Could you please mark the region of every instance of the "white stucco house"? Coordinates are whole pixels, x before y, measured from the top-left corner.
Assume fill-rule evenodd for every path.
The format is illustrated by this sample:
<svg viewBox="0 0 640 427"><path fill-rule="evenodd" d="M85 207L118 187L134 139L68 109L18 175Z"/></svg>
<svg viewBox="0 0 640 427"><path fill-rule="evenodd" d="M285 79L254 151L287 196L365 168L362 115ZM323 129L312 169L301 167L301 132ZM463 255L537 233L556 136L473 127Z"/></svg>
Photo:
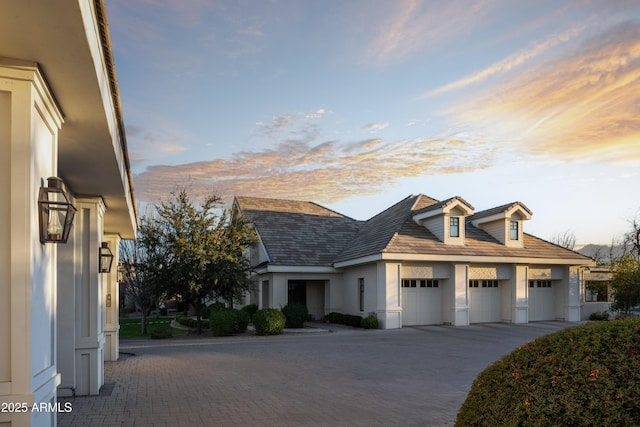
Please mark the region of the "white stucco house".
<svg viewBox="0 0 640 427"><path fill-rule="evenodd" d="M106 245L117 260L120 238L135 238L137 221L122 113L103 0L11 0L0 3L0 200L0 361L0 401L5 409L29 405L29 411L16 410L0 412L0 426L55 425L57 414L51 410L31 411L33 404L55 409L57 396L97 394L104 381L103 372L104 361L118 359L118 292L116 268L102 272L100 252ZM67 237L61 239L63 225L53 221L56 204L38 202L41 191L54 189L49 180L65 191L70 203L65 209L76 214ZM48 240L63 240L57 244Z"/></svg>
<svg viewBox="0 0 640 427"><path fill-rule="evenodd" d="M383 327L388 329L411 325L446 324L462 326L482 322L503 322L522 323L545 320L579 321L584 300L583 276L585 267L595 265L590 258L525 233L526 222L532 218L532 212L520 201L479 212L461 196L439 201L424 195L411 195L366 221L358 221L311 202L236 196L233 204L254 224L260 243L249 252L258 291L252 298L260 307L281 307L293 301L306 304L311 315L318 319L330 312L365 315L375 312Z"/></svg>

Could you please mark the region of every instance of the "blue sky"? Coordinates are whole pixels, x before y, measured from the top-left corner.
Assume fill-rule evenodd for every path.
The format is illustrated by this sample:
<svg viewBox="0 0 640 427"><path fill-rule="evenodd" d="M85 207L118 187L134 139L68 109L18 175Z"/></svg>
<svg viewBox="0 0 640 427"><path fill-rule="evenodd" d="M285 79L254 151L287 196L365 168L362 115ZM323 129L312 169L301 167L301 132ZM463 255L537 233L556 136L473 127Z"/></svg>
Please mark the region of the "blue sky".
<svg viewBox="0 0 640 427"><path fill-rule="evenodd" d="M198 196L214 192L229 199L236 195L312 200L357 219L367 219L409 195L421 193L442 200L459 194L479 211L514 201L524 202L535 214L524 230L549 240L557 233L573 230L579 243L609 243L629 229L628 220L640 214L640 61L640 1L524 1L284 0L107 0L110 28L138 203L156 203L180 185Z"/></svg>

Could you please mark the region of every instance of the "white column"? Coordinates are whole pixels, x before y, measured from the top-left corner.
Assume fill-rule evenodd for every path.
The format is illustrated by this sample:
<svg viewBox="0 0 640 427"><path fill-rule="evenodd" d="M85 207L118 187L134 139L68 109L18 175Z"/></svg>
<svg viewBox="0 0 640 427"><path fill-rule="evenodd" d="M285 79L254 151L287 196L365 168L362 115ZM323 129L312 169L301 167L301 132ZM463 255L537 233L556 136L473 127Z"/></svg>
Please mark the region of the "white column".
<svg viewBox="0 0 640 427"><path fill-rule="evenodd" d="M515 265L512 280L513 281L512 286L513 291L512 295L512 323L528 323L528 315L529 311L528 298L528 266L522 265Z"/></svg>
<svg viewBox="0 0 640 427"><path fill-rule="evenodd" d="M57 366L62 380L58 386L58 395L64 397L75 396L76 379L75 362L76 317L76 233L80 228L75 222L66 245L59 245L58 252L57 293L58 291L57 308L58 317L57 322Z"/></svg>
<svg viewBox="0 0 640 427"><path fill-rule="evenodd" d="M581 320L581 296L580 292L581 276L583 273L584 267L572 266L568 268L568 278L566 279L568 282L568 294L566 298L567 303L564 309L564 317L566 321L576 322Z"/></svg>
<svg viewBox="0 0 640 427"><path fill-rule="evenodd" d="M452 264L451 290L452 294L451 301L452 302L451 313L452 325L457 326L465 326L469 325L469 301L468 288L469 266L466 264Z"/></svg>
<svg viewBox="0 0 640 427"><path fill-rule="evenodd" d="M105 235L103 241L107 242L114 256L112 267L110 273L101 273L102 278L105 283L105 297L103 301L104 311L105 315L104 320L105 346L105 361L117 361L119 354L119 285L117 279L117 266L119 258L119 245L121 238L117 235Z"/></svg>
<svg viewBox="0 0 640 427"><path fill-rule="evenodd" d="M75 294L75 375L76 379L75 390L76 395L96 395L103 384L105 335L104 330L104 301L106 301L106 288L105 283L99 271L99 248L103 239L103 219L105 207L100 197L76 199L77 212L75 221L76 233L75 259L76 267Z"/></svg>
<svg viewBox="0 0 640 427"><path fill-rule="evenodd" d="M62 118L37 67L20 63L10 63L6 60L0 60L0 207L0 285L0 403L56 404L56 387L60 379L56 367L56 266L57 244L41 244L39 240L38 209L37 201L39 188L47 177L57 175L57 153L58 131L62 124ZM55 413L29 412L0 412L0 424L7 423L14 426L43 425L55 425Z"/></svg>
<svg viewBox="0 0 640 427"><path fill-rule="evenodd" d="M288 303L288 281L286 275L274 273L270 282L269 287L270 297L269 299L271 308L278 308L286 306Z"/></svg>
<svg viewBox="0 0 640 427"><path fill-rule="evenodd" d="M378 318L383 329L393 329L402 327L401 285L400 272L401 263L385 262L379 262L377 265L377 310Z"/></svg>

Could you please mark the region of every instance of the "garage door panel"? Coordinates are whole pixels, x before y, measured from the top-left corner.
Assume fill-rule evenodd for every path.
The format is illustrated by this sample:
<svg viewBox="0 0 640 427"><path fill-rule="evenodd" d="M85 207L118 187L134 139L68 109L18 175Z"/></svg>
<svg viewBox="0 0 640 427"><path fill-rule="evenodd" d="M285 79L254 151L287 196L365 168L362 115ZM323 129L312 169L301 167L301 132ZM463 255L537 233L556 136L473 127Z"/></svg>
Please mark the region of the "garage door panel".
<svg viewBox="0 0 640 427"><path fill-rule="evenodd" d="M540 280L536 281L531 281L529 285L529 321L536 321L555 320L555 290L551 281L545 280Z"/></svg>
<svg viewBox="0 0 640 427"><path fill-rule="evenodd" d="M402 301L403 309L403 325L407 326L414 325L442 324L442 295L440 287L417 287L403 287Z"/></svg>
<svg viewBox="0 0 640 427"><path fill-rule="evenodd" d="M476 280L471 280L469 287L469 319L470 323L476 323L499 322L502 320L501 311L501 291L498 282L494 280L488 280L484 281Z"/></svg>

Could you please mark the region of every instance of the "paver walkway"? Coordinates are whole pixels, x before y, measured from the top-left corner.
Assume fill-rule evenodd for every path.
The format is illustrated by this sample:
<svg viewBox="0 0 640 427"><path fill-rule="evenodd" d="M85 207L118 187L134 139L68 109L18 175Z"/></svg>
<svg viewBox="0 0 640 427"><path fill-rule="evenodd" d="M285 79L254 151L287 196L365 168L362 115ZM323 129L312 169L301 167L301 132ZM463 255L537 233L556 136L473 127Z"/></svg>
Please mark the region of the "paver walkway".
<svg viewBox="0 0 640 427"><path fill-rule="evenodd" d="M122 357L118 362L107 362L105 366L105 385L100 396L68 398L59 398L61 402L72 402L73 412L59 414L58 426L440 426L453 425L456 414L477 374L492 362L524 343L537 337L575 324L560 322L541 322L523 325L503 324L488 324L465 327L430 326L389 330L363 330L333 327L330 333L284 335L269 337L245 336L222 338L175 337L168 340L122 340L121 345Z"/></svg>

